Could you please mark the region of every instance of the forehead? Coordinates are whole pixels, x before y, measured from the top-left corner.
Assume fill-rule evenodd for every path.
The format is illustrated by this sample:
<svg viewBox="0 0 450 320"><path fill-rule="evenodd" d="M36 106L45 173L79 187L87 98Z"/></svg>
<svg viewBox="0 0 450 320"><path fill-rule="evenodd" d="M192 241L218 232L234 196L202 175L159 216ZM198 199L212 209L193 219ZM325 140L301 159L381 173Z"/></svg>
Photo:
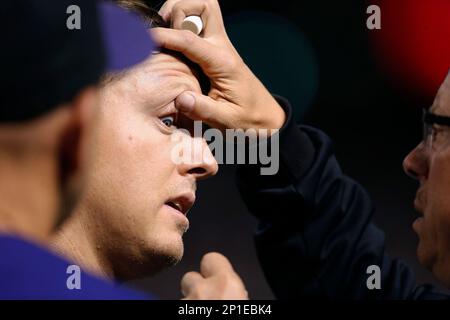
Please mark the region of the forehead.
<svg viewBox="0 0 450 320"><path fill-rule="evenodd" d="M175 55L166 53L159 53L153 55L140 64L126 71L125 73L116 75L114 80L107 84L110 92L113 91L125 99L140 100L144 99L146 100L150 99L152 103L167 103L174 99L184 91L188 90L192 91L201 92L199 81L193 69L179 57Z"/></svg>
<svg viewBox="0 0 450 320"><path fill-rule="evenodd" d="M450 116L450 71L439 89L432 106L431 109L432 112L435 113L442 115Z"/></svg>
<svg viewBox="0 0 450 320"><path fill-rule="evenodd" d="M138 75L154 74L155 73L164 75L168 76L175 75L181 75L186 76L191 78L195 78L194 72L191 67L187 64L187 60L183 59L181 55L174 53L161 52L152 55L143 62L134 68L129 71L133 74Z"/></svg>

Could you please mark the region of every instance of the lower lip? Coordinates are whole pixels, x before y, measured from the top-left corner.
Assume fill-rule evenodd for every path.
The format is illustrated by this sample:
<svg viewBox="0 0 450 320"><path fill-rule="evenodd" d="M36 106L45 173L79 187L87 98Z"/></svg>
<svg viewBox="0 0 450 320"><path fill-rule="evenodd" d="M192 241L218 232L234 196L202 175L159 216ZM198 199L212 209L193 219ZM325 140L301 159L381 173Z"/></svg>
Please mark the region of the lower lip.
<svg viewBox="0 0 450 320"><path fill-rule="evenodd" d="M189 224L189 221L185 215L180 211L166 204L163 206L169 211L178 217L178 218L183 220L185 224Z"/></svg>
<svg viewBox="0 0 450 320"><path fill-rule="evenodd" d="M416 197L413 203L413 205L416 211L421 212L422 212L421 208L423 207L419 205L419 202L418 197Z"/></svg>
<svg viewBox="0 0 450 320"><path fill-rule="evenodd" d="M419 229L419 225L422 223L424 218L422 217L417 218L415 221L414 221L412 226L413 230L417 233Z"/></svg>

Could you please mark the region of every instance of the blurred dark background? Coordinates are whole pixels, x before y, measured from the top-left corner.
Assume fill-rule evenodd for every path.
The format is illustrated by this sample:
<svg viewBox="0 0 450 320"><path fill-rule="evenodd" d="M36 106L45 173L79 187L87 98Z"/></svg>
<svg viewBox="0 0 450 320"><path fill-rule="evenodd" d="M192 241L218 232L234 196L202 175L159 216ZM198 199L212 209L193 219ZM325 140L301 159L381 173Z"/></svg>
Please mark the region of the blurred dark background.
<svg viewBox="0 0 450 320"><path fill-rule="evenodd" d="M415 254L417 239L410 226L416 216L412 206L417 184L403 173L402 159L421 139L421 108L432 104L434 94L448 70L449 44L444 48L439 47L445 38L448 43L450 26L445 31L435 18L442 18L442 6L448 9L449 1L393 1L367 1L361 0L331 1L319 0L251 1L221 0L221 5L229 36L247 63L272 92L288 97L294 106L298 122L319 127L333 138L337 157L344 171L367 188L377 208L374 222L386 233L387 249L391 256L402 258L416 271L418 283L429 282L437 284L432 275L418 264ZM191 228L185 238L185 256L180 264L152 278L135 281L133 284L164 299L180 299L179 284L184 272L198 269L201 256L210 251L219 251L229 258L246 283L251 299L270 299L274 298L266 282L255 253L252 236L256 223L242 202L234 184L235 166L222 164L218 176L199 185L197 204L190 213ZM378 4L381 9L382 30L368 30L366 8L371 4ZM410 28L413 23L420 33ZM426 63L432 57L434 65ZM442 28L436 31L435 24Z"/></svg>

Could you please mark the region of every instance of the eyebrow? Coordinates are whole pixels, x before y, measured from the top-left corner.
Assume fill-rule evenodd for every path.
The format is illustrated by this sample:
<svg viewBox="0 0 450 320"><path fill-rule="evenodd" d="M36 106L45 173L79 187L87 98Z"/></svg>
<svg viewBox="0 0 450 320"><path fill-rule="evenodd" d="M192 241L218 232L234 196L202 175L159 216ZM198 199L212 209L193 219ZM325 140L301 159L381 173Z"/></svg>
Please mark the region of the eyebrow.
<svg viewBox="0 0 450 320"><path fill-rule="evenodd" d="M435 109L439 109L439 103L438 99L440 98L436 97L435 100L434 100L432 105L428 108L426 108L426 111L430 113L435 113L438 111Z"/></svg>
<svg viewBox="0 0 450 320"><path fill-rule="evenodd" d="M424 114L423 115L423 119L424 123L431 124L435 124L439 125L450 126L450 117L446 116L438 115L433 113L429 110L425 110Z"/></svg>
<svg viewBox="0 0 450 320"><path fill-rule="evenodd" d="M99 87L102 88L103 88L109 85L110 84L118 81L125 77L126 73L127 75L128 70L121 70L123 71L113 72L108 72L103 74L100 79L99 83Z"/></svg>
<svg viewBox="0 0 450 320"><path fill-rule="evenodd" d="M176 110L174 103L172 103L173 101L169 102L169 103L154 107L153 105L152 109L157 112L172 113L177 113L179 112L177 108Z"/></svg>

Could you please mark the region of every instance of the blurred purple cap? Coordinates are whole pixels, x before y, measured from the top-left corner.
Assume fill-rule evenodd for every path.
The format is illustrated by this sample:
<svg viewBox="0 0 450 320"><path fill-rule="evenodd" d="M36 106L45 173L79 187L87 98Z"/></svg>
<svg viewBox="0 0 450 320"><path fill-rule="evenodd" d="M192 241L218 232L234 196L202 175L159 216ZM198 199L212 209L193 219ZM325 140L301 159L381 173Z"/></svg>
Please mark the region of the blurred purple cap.
<svg viewBox="0 0 450 320"><path fill-rule="evenodd" d="M103 39L105 48L106 58L106 71L112 72L121 70L132 66L141 62L150 56L155 47L155 45L145 24L138 16L126 10L119 7L113 3L101 1L99 4L99 12Z"/></svg>

